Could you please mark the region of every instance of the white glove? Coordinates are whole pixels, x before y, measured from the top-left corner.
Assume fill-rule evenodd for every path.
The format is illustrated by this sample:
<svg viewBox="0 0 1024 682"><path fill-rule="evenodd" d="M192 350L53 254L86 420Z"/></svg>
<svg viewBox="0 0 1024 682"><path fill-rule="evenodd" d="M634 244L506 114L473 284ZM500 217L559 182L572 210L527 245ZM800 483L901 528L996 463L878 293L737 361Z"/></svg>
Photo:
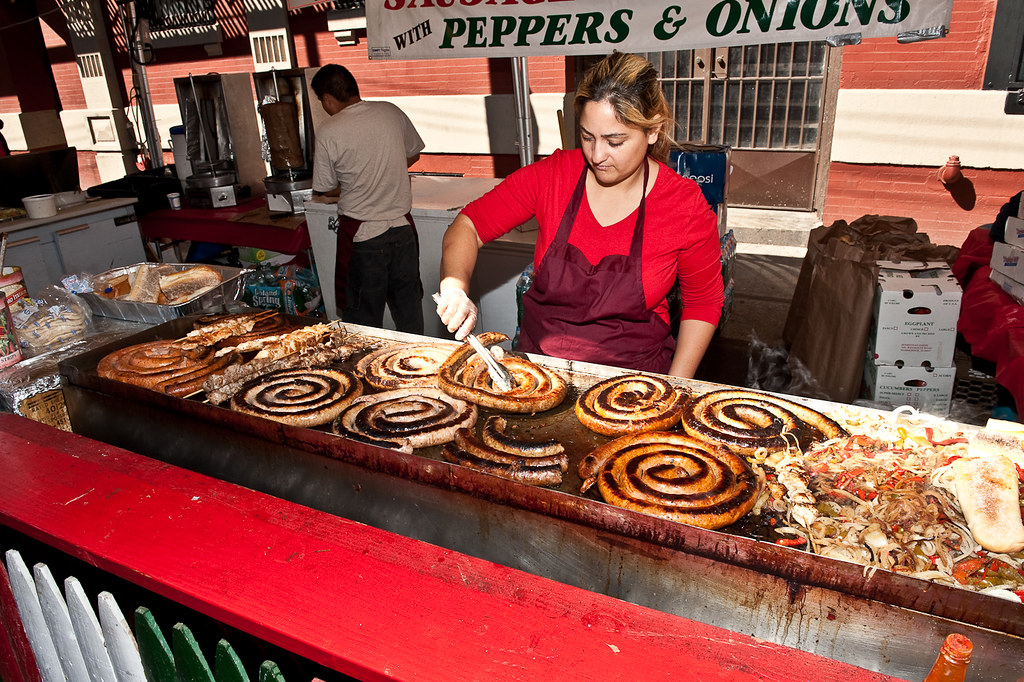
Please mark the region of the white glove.
<svg viewBox="0 0 1024 682"><path fill-rule="evenodd" d="M436 311L441 320L446 326L449 332L454 332L456 340L463 340L475 327L478 317L478 311L476 306L464 291L456 287L451 287L433 297L437 305Z"/></svg>

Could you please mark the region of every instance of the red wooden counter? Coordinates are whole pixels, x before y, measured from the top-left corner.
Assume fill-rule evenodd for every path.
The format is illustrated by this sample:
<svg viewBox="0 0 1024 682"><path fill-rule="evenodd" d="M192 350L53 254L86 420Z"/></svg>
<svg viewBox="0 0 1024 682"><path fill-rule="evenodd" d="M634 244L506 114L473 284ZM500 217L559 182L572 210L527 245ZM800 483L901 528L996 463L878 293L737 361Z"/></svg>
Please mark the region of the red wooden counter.
<svg viewBox="0 0 1024 682"><path fill-rule="evenodd" d="M265 198L254 198L234 206L214 209L190 208L186 207L179 210L161 209L143 214L139 219L139 228L143 239L150 241L165 239L180 241L186 240L264 249L287 254L298 254L309 248L311 244L306 222L297 216L284 216L277 220L269 219ZM247 215L260 214L259 218L245 219Z"/></svg>
<svg viewBox="0 0 1024 682"><path fill-rule="evenodd" d="M0 523L199 612L335 670L360 679L610 680L614 679L773 680L889 680L896 679L836 661L596 594L297 505L9 414L0 414L0 478L5 484L0 501Z"/></svg>

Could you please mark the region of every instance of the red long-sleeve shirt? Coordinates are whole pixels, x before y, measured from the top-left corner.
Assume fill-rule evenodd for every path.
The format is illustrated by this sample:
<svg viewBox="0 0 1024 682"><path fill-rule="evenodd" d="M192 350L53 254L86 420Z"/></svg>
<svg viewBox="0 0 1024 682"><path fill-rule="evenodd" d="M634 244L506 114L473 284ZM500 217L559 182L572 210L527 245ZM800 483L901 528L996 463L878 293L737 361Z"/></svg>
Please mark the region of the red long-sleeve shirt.
<svg viewBox="0 0 1024 682"><path fill-rule="evenodd" d="M681 176L663 164L659 164L659 171L653 187L647 196L642 259L642 278L647 306L668 322L667 295L677 278L680 284L683 304L682 319L695 319L718 324L724 299L717 220L696 183ZM559 223L586 163L580 150L559 151L517 171L496 187L464 208L463 213L472 220L482 241L488 243L536 216L539 227L534 257L535 268L539 266L558 229ZM636 210L620 222L609 226L599 225L584 198L569 239L593 265L609 254L628 254L637 215Z"/></svg>

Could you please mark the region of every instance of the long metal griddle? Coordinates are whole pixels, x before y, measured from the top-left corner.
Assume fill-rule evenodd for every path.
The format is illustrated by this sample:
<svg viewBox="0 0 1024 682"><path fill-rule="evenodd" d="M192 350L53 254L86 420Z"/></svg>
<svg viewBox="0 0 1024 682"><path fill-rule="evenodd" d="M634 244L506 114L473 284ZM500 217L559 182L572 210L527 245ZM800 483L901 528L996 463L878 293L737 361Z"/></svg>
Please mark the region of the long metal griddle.
<svg viewBox="0 0 1024 682"><path fill-rule="evenodd" d="M716 532L693 527L604 504L594 492L582 496L575 466L586 453L609 438L589 432L576 421L571 405L578 392L600 379L624 373L621 369L534 356L530 357L570 378L571 393L560 407L543 414L508 416L521 433L560 439L570 456L570 470L559 489L533 488L442 461L439 448L420 449L409 455L337 437L327 429L303 429L233 412L195 398L182 399L99 377L94 370L100 358L118 348L161 338L180 338L192 328L192 318L181 318L61 363L67 406L75 432L167 462L367 524L566 583L906 679L922 678L949 631L966 633L976 645L972 674L986 680L1016 680L1024 674L1024 605L993 597L815 555L758 539L757 528L746 521ZM432 340L380 329L350 326L355 344L372 348L385 343ZM676 379L678 384L700 393L720 386Z"/></svg>

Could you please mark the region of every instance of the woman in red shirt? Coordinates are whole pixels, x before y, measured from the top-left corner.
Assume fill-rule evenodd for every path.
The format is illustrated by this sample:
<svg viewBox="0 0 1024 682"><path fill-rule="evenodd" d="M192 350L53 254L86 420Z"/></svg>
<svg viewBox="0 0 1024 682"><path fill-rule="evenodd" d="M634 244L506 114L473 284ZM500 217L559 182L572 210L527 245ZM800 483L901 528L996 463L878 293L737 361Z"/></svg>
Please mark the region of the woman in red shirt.
<svg viewBox="0 0 1024 682"><path fill-rule="evenodd" d="M523 299L524 313L517 350L691 378L694 374L717 326L724 298L717 221L696 183L673 172L665 163L672 142L667 130L673 122L654 67L643 57L615 52L587 71L574 99L582 149L557 152L512 174L493 190L465 207L444 235L438 315L457 338L463 338L476 326L477 310L467 294L479 247L535 216L539 226L536 248L534 283ZM678 281L684 305L678 335L673 337L669 323L667 295Z"/></svg>

